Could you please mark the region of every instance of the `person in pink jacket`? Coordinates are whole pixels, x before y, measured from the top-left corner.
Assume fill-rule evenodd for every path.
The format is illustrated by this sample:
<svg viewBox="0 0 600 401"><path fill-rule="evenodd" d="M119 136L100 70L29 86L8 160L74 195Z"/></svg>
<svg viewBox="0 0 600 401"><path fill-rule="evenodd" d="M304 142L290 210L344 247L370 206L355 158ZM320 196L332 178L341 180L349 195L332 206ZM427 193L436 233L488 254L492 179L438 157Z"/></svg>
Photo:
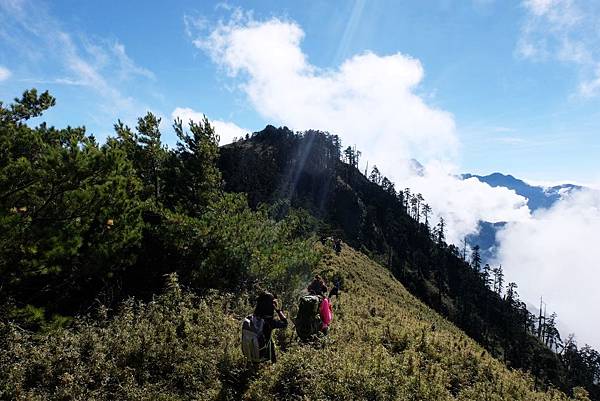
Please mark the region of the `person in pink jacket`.
<svg viewBox="0 0 600 401"><path fill-rule="evenodd" d="M320 313L322 324L321 331L325 334L327 333L330 324L333 318L333 311L332 304L329 298L325 297L320 305Z"/></svg>
<svg viewBox="0 0 600 401"><path fill-rule="evenodd" d="M323 279L318 275L316 275L312 282L308 285L307 289L310 294L319 296L322 299L319 308L319 312L322 324L321 327L321 331L323 334L327 334L330 325L333 318L333 307L330 298L333 295L337 295L337 286L332 289L329 293L329 297L327 296L328 288Z"/></svg>

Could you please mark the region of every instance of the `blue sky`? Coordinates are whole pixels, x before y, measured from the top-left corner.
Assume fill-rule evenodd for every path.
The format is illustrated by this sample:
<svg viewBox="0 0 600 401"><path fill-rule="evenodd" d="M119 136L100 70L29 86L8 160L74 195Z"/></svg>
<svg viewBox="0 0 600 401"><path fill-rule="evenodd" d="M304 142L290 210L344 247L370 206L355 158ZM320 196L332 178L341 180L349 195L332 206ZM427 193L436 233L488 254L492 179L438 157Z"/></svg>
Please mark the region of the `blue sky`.
<svg viewBox="0 0 600 401"><path fill-rule="evenodd" d="M227 71L232 68L211 56L206 46L197 44L216 30L219 21L229 25L236 12L245 14L239 25L258 24L274 19L295 24L303 33L299 46L311 67L334 72L345 60L368 51L381 57L398 53L419 60L424 74L412 90L428 107L450 113L457 142L452 158L460 170L483 174L499 171L534 180L591 182L600 179L599 95L597 90L600 64L598 32L591 32L596 9L587 2L556 0L501 1L315 1L310 3L291 1L253 1L217 3L202 1L180 1L108 2L0 0L0 98L6 102L30 87L50 90L58 99L57 107L45 117L54 125L84 125L102 140L118 118L130 122L149 109L169 120L176 108L186 108L249 130L260 130L267 122L304 128L286 121L287 115L276 111L263 112L240 85L248 84L243 70L234 77ZM165 123L166 140L173 140ZM373 156L392 157L388 154L372 152ZM362 142L349 134L350 142ZM421 153L402 155L420 157Z"/></svg>

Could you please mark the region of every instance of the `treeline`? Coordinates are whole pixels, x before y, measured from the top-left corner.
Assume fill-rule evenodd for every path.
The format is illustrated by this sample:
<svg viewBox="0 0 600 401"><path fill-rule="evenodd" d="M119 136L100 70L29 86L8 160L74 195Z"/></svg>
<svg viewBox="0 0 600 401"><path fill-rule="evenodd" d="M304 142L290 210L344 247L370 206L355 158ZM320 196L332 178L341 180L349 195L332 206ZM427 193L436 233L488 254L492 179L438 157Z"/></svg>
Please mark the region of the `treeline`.
<svg viewBox="0 0 600 401"><path fill-rule="evenodd" d="M320 131L295 133L288 129L267 126L264 130L222 148L220 162L227 190L246 193L252 205L285 203L308 210L321 221L320 235L341 237L348 243L385 265L410 291L456 324L509 366L532 372L541 386L555 386L567 391L577 385L585 386L596 399L600 399L600 389L598 385L598 360L590 356L590 347L578 348L572 340L567 348L557 349L559 336L554 318L534 319L518 296L516 283L509 283L505 289L502 267L482 266L477 246L469 256L465 243L461 249L445 240L446 221L431 222L432 211L423 196L408 189L400 190L374 166L370 173L358 171L358 162L361 155L353 146L343 149L339 137Z"/></svg>
<svg viewBox="0 0 600 401"><path fill-rule="evenodd" d="M266 208L251 210L244 195L224 193L221 174L216 164L219 157L218 136L207 120L186 125L177 119L173 126L179 141L174 149L167 148L161 140L160 119L150 113L139 119L135 129L117 121L114 135L101 145L82 128L57 129L42 123L34 128L26 123L55 104L55 99L46 92L41 94L32 89L9 105L0 104L0 323L11 322L27 329L38 330L68 324L72 316L89 312L101 304L110 307L131 296L149 300L163 288L165 274L177 273L181 284L201 294L211 289L230 291L251 290L262 284L284 296L308 274L319 258L308 240L314 221L305 213L288 209L284 213Z"/></svg>

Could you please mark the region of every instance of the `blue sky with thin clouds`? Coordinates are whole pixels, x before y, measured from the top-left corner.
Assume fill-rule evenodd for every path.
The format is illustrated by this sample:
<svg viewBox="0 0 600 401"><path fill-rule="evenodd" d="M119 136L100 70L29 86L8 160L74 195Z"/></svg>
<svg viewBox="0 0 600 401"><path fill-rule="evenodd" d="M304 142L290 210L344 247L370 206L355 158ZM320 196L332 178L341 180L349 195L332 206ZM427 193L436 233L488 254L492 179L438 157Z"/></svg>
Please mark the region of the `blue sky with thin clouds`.
<svg viewBox="0 0 600 401"><path fill-rule="evenodd" d="M203 1L180 1L108 2L0 0L0 97L5 103L28 88L48 89L58 98L57 107L46 116L53 125L84 125L100 139L111 133L112 125L118 118L131 123L148 109L164 117L166 141L173 140L167 122L178 107L208 114L209 118L257 131L269 123L283 124L260 112L240 87L240 77L235 78L193 41L209 34L220 21L226 23L239 8L257 23L275 18L297 24L304 34L299 46L312 67L333 72L346 60L369 51L381 57L398 53L420 61L424 74L414 91L430 107L452 114L460 147L455 161L463 172L488 173L499 171L534 180L592 182L600 180L600 107L600 38L591 21L600 14L591 2L551 0L511 1L323 1L253 1L218 3Z"/></svg>

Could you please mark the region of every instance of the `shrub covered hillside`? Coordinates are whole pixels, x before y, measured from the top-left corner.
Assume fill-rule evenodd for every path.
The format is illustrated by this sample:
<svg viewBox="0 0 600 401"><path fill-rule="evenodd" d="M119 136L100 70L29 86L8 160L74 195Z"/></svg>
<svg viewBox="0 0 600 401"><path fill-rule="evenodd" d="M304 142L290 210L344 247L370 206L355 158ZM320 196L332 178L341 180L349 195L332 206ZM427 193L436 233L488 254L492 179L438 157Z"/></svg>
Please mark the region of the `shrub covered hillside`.
<svg viewBox="0 0 600 401"><path fill-rule="evenodd" d="M246 298L213 294L200 298L182 290L174 275L170 277L166 292L149 303L126 301L112 319L106 316L106 310L100 309L94 318L77 319L73 326L44 334L31 334L9 324L1 325L0 348L0 399L70 399L255 400L568 400L567 396L557 390L535 391L533 380L526 374L508 369L458 329L408 293L388 271L346 245L339 256L325 248L318 271L329 279L338 278L342 284L342 293L335 301L335 318L329 336L317 345L299 345L291 328L275 337L281 350L277 364L265 364L255 371L245 363L240 351L239 330L241 318L252 309ZM573 399L586 400L585 390L575 389ZM287 309L293 309L293 305L283 305Z"/></svg>

